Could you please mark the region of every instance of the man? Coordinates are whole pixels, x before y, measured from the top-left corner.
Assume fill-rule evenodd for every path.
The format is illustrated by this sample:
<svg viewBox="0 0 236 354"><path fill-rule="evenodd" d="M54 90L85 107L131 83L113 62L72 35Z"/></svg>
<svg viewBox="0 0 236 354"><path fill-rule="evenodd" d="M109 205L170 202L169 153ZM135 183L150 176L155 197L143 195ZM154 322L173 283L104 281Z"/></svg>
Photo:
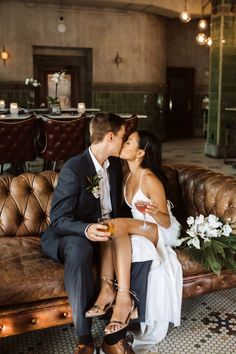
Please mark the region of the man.
<svg viewBox="0 0 236 354"><path fill-rule="evenodd" d="M74 157L67 161L61 170L58 182L54 192L50 215L51 223L41 238L42 248L47 255L55 260L64 264L64 277L65 285L72 311L73 320L79 343L74 354L92 354L94 349L92 342L91 329L91 319L85 317L85 313L91 306L97 294L92 271L92 263L98 252L98 242L105 242L109 240L110 233L106 231L106 226L102 231L101 224L97 223L98 218L105 215L118 216L121 203L122 171L118 157L123 144L125 133L125 128L122 118L110 113L99 113L90 123L91 146L80 155ZM103 345L104 354L110 354L135 353L126 342L125 338L126 332L124 331L117 334L106 336ZM141 261L138 268L134 269L135 282L142 266ZM143 268L145 272L149 270L149 264ZM143 287L141 281L139 287Z"/></svg>

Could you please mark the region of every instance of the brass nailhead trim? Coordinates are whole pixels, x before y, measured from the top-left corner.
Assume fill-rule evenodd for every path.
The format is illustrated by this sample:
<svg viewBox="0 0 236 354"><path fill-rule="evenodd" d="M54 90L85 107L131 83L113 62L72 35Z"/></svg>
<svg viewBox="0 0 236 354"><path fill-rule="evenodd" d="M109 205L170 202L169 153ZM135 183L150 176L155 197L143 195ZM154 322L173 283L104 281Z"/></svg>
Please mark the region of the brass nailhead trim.
<svg viewBox="0 0 236 354"><path fill-rule="evenodd" d="M37 319L36 318L32 318L31 322L32 324L36 324L37 323Z"/></svg>

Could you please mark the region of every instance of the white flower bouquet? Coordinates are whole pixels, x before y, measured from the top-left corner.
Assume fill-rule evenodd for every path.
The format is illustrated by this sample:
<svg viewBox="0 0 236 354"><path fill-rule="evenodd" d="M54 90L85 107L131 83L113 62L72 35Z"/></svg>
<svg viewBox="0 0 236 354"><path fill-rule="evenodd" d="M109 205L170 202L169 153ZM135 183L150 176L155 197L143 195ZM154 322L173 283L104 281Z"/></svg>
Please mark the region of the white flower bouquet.
<svg viewBox="0 0 236 354"><path fill-rule="evenodd" d="M55 97L48 96L47 99L49 103L50 104L54 104L59 103L58 92L58 87L59 83L63 81L65 78L65 70L60 70L62 71L55 72L52 77L51 79L55 84Z"/></svg>
<svg viewBox="0 0 236 354"><path fill-rule="evenodd" d="M178 240L178 246L185 248L192 258L202 264L203 267L214 272L219 275L223 267L224 269L236 270L236 235L232 235L232 229L229 223L232 220L228 220L226 223L220 220L219 218L212 214L206 217L201 214L195 218L191 216L187 218L188 227L186 231L187 236L183 237Z"/></svg>
<svg viewBox="0 0 236 354"><path fill-rule="evenodd" d="M26 78L25 81L25 85L30 86L36 87L41 86L40 81L39 83L36 79L30 78Z"/></svg>

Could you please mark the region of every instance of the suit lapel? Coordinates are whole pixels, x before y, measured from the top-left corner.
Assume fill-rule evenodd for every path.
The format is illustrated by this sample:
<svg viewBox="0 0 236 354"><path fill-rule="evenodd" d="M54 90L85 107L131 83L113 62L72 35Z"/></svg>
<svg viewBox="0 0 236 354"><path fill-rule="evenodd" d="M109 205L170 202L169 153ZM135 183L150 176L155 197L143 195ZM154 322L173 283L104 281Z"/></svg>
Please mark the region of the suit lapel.
<svg viewBox="0 0 236 354"><path fill-rule="evenodd" d="M94 164L92 160L88 149L84 152L85 158L85 163L83 167L84 169L84 173L86 176L86 184L87 182L87 177L91 177L96 175L96 170ZM97 211L99 215L98 217L101 217L101 213L100 198L95 198L93 195L93 202L95 203Z"/></svg>
<svg viewBox="0 0 236 354"><path fill-rule="evenodd" d="M112 208L112 212L113 216L116 216L117 214L117 192L116 179L116 175L115 177L116 172L114 168L112 168L112 164L110 161L110 165L108 169L109 178L110 186L110 192Z"/></svg>

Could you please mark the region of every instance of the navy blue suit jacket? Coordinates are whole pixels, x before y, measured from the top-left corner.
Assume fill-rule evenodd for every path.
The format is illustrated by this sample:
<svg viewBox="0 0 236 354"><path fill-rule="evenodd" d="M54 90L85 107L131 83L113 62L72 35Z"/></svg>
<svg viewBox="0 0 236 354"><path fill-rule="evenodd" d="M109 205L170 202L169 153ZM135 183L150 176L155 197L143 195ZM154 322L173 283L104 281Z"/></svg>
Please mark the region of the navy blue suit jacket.
<svg viewBox="0 0 236 354"><path fill-rule="evenodd" d="M60 172L58 183L55 189L53 197L50 215L50 219L51 223L42 236L41 240L43 249L46 254L52 258L58 261L57 251L60 237L70 236L81 237L86 237L84 232L88 225L92 223L96 223L98 218L101 217L100 198L96 199L91 192L86 190L89 185L88 177L95 176L96 171L90 155L87 148L83 153L72 158L66 162ZM110 191L112 207L112 217L119 216L121 204L122 186L122 171L120 159L115 157L109 157L110 165L108 169L108 173L110 184Z"/></svg>

